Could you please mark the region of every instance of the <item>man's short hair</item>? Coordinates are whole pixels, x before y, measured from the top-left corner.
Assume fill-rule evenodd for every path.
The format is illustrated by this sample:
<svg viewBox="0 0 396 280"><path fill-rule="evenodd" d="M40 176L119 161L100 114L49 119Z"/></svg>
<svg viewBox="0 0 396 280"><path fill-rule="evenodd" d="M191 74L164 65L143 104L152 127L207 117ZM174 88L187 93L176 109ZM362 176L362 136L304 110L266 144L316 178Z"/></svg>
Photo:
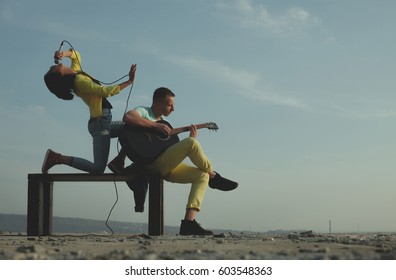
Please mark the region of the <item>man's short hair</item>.
<svg viewBox="0 0 396 280"><path fill-rule="evenodd" d="M156 101L160 100L164 100L167 96L175 97L175 94L169 89L165 87L160 87L155 90L153 96L153 102Z"/></svg>

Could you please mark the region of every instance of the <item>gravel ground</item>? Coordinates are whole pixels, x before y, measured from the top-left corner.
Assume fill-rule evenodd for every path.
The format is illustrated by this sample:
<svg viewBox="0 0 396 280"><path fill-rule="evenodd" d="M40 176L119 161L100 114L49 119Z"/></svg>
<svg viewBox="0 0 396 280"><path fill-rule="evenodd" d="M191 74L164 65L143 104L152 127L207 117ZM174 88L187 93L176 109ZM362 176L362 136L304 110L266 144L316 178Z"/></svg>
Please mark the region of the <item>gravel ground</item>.
<svg viewBox="0 0 396 280"><path fill-rule="evenodd" d="M0 234L0 259L7 260L24 260L28 259L41 260L96 260L100 259L111 260L124 260L128 259L143 260L172 260L176 259L189 260L236 260L240 259L251 260L396 260L396 233L374 234L320 234L309 231L301 233L280 234L242 233L238 234L226 233L206 237L169 235L154 237L143 234L137 235L101 235L89 234L57 235L42 237L30 237L20 234Z"/></svg>

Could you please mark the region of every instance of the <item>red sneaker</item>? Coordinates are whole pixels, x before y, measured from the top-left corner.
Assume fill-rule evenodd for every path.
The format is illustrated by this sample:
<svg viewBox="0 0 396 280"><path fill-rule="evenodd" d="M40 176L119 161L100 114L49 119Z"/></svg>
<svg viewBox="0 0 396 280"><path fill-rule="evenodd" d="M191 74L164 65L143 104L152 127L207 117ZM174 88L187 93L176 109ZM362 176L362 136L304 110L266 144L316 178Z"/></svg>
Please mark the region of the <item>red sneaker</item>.
<svg viewBox="0 0 396 280"><path fill-rule="evenodd" d="M57 153L50 149L48 149L45 156L42 167L42 172L43 174L47 174L49 169L53 167L54 165L59 164L60 164L60 160L61 154Z"/></svg>

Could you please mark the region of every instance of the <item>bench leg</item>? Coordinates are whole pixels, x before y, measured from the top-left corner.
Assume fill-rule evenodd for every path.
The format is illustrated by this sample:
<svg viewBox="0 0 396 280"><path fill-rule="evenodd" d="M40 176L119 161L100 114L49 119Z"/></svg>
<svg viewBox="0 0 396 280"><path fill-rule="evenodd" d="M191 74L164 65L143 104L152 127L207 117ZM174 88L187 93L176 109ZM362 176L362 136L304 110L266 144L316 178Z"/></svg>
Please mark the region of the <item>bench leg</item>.
<svg viewBox="0 0 396 280"><path fill-rule="evenodd" d="M27 219L27 236L35 236L52 235L53 194L53 182L38 180L28 179L28 196Z"/></svg>
<svg viewBox="0 0 396 280"><path fill-rule="evenodd" d="M148 234L154 236L163 235L164 220L163 213L163 180L159 174L157 175L149 175L149 211Z"/></svg>

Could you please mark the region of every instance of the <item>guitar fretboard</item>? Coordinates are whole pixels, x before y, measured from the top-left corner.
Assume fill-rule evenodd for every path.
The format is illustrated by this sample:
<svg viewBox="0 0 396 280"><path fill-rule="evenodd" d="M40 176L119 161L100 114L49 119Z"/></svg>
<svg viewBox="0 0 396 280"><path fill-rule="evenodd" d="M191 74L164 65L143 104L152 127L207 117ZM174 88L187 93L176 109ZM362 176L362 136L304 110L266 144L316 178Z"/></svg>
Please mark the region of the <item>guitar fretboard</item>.
<svg viewBox="0 0 396 280"><path fill-rule="evenodd" d="M180 133L189 131L190 127L191 126L186 126L184 127L176 128L172 129L170 133L169 134L171 135L178 134ZM207 128L208 126L208 124L207 123L203 123L201 124L196 124L197 129Z"/></svg>

